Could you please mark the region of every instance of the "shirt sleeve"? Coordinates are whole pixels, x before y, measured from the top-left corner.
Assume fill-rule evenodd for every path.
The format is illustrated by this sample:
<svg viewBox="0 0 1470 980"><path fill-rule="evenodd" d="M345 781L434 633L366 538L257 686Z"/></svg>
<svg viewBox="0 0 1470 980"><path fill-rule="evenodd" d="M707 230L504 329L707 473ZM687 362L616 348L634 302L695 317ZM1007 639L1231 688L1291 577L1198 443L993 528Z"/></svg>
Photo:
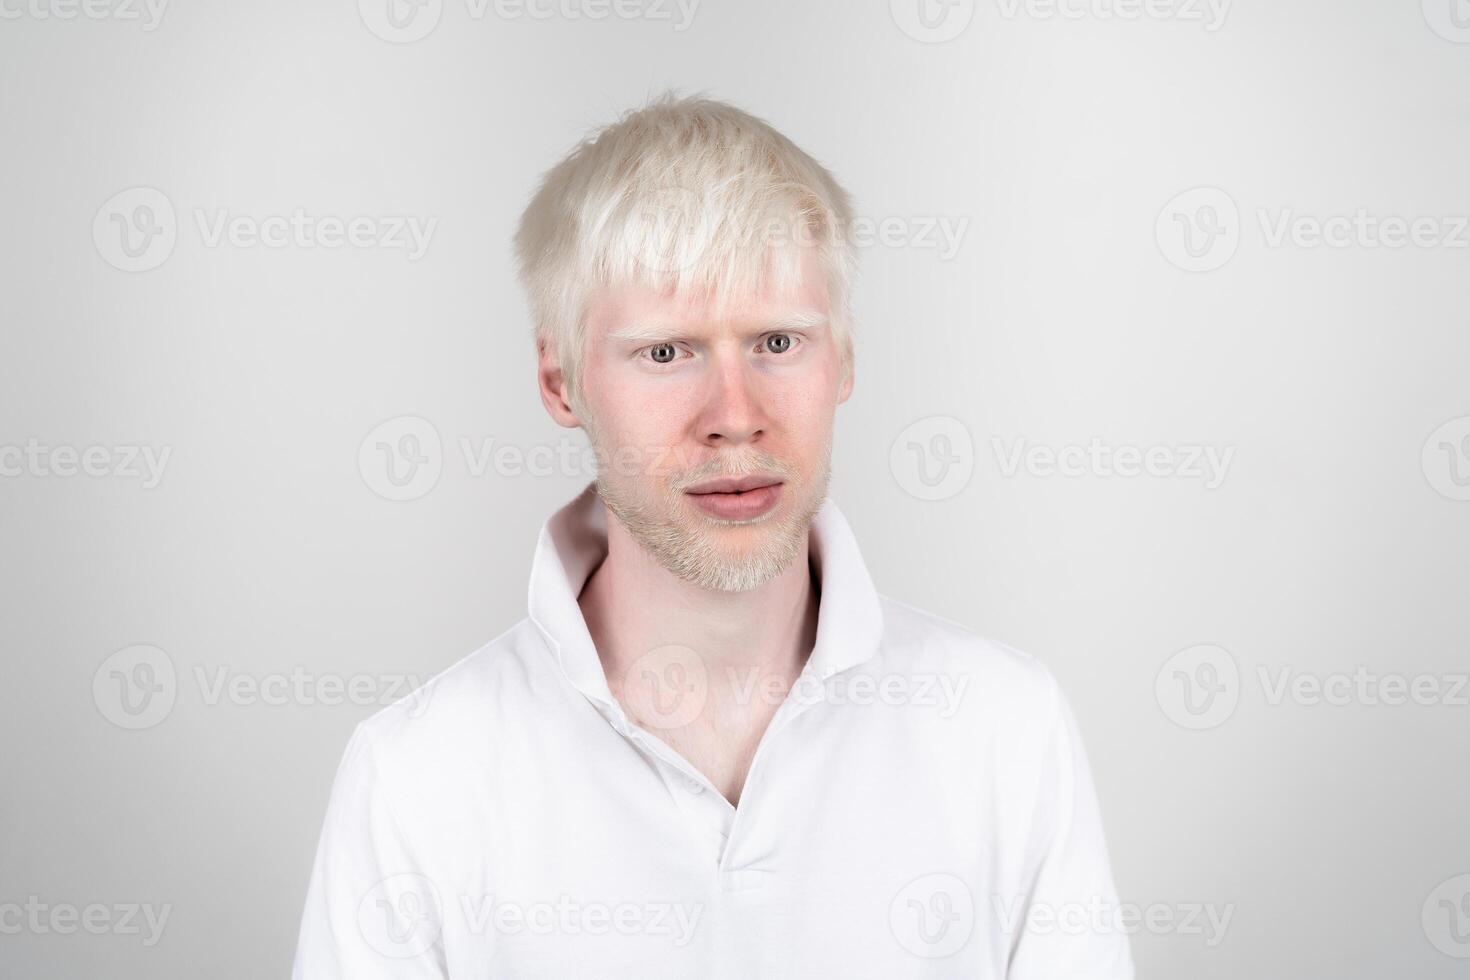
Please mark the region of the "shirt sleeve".
<svg viewBox="0 0 1470 980"><path fill-rule="evenodd" d="M394 815L369 733L361 723L352 733L335 776L306 897L291 980L447 980L442 934L443 908L437 887L412 858L411 847Z"/></svg>
<svg viewBox="0 0 1470 980"><path fill-rule="evenodd" d="M1038 832L1030 866L1035 870L1023 902L1023 918L1013 925L1014 931L1007 980L1133 980L1134 970L1127 931L1114 886L1100 812L1087 758L1070 704L1053 679L1054 716L1039 782L1035 822Z"/></svg>

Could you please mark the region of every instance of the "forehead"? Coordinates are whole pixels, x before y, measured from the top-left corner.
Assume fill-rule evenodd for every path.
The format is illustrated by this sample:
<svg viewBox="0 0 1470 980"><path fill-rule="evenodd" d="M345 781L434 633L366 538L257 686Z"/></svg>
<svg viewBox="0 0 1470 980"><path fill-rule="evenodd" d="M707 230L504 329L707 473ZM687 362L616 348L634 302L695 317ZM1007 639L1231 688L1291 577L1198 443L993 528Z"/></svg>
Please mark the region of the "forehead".
<svg viewBox="0 0 1470 980"><path fill-rule="evenodd" d="M829 286L824 263L814 249L805 249L797 264L797 277L783 289L773 282L756 291L730 295L720 303L711 291L676 292L640 283L629 283L598 287L589 297L586 313L589 340L616 334L626 335L617 339L638 339L636 334L646 326L655 332L670 326L700 332L727 327L754 326L812 326L830 315Z"/></svg>

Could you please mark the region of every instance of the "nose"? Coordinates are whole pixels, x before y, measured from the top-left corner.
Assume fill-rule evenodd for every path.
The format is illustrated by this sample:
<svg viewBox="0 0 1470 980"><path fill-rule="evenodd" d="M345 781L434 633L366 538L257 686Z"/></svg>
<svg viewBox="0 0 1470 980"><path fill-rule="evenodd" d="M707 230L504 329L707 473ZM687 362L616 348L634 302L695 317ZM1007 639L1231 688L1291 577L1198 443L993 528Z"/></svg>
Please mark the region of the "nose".
<svg viewBox="0 0 1470 980"><path fill-rule="evenodd" d="M744 358L736 354L716 356L704 410L699 421L699 436L702 443L713 448L732 448L748 443L756 443L765 435L770 423L755 374Z"/></svg>

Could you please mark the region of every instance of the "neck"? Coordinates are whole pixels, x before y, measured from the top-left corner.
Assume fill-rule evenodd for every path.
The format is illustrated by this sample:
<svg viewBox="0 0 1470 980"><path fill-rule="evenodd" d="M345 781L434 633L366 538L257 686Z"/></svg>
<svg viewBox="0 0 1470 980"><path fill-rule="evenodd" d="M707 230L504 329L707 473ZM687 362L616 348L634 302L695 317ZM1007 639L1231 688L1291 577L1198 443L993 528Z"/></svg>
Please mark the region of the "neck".
<svg viewBox="0 0 1470 980"><path fill-rule="evenodd" d="M781 680L787 689L800 673L815 643L819 597L810 566L809 543L803 540L798 556L780 574L760 587L743 593L709 590L679 578L650 555L611 514L605 512L609 553L587 580L578 601L610 684L616 693L621 678L645 653L672 644L693 650L706 664L710 698L723 703L724 695L755 680L766 685Z"/></svg>

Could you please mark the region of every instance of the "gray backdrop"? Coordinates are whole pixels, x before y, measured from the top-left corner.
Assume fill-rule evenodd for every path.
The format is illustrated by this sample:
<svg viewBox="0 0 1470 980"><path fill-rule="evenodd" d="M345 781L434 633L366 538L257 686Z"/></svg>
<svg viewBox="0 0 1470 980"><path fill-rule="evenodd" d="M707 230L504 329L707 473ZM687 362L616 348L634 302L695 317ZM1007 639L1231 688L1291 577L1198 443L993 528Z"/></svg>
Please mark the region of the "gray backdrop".
<svg viewBox="0 0 1470 980"><path fill-rule="evenodd" d="M273 977L286 975L333 769L355 722L520 619L532 547L542 520L588 480L581 433L557 429L542 411L507 239L537 176L587 129L670 85L731 100L767 118L836 171L864 216L857 390L839 411L832 494L856 528L879 589L1040 656L1071 692L1093 760L1122 899L1145 918L1132 940L1143 978L1452 978L1470 971L1470 659L1465 631L1470 529L1470 195L1470 5L1463 0L1074 0L830 1L464 0L212 3L190 0L0 0L0 325L0 537L4 683L0 685L0 975L21 978Z"/></svg>

